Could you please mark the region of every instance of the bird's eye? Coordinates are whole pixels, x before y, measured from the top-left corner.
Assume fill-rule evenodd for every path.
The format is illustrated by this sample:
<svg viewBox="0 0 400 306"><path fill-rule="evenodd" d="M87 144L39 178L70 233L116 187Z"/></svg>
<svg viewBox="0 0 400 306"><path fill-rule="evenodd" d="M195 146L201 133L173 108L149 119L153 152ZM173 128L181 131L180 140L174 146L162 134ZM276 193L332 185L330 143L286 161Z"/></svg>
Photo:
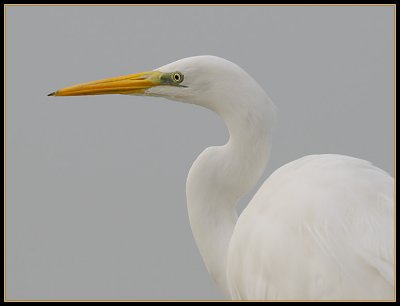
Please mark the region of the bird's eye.
<svg viewBox="0 0 400 306"><path fill-rule="evenodd" d="M172 80L176 83L181 83L183 80L183 74L179 72L175 72L171 74L171 76Z"/></svg>

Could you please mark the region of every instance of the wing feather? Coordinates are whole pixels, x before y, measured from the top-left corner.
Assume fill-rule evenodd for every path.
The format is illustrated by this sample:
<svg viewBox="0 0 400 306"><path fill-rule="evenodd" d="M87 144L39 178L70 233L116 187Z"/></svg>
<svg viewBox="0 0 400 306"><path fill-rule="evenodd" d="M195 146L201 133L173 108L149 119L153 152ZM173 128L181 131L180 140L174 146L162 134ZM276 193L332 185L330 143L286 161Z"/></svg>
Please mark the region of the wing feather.
<svg viewBox="0 0 400 306"><path fill-rule="evenodd" d="M282 167L273 173L265 182L238 219L229 247L227 273L229 286L234 299L362 299L394 299L394 182L391 176L366 161L341 155L312 155L301 158Z"/></svg>

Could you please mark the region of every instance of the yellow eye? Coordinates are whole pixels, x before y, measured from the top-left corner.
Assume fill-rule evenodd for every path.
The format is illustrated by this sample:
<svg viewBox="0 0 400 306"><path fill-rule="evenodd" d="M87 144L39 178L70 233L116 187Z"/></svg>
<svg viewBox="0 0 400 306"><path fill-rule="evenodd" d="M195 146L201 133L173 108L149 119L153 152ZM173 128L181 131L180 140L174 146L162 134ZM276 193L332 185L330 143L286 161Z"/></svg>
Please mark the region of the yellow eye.
<svg viewBox="0 0 400 306"><path fill-rule="evenodd" d="M182 74L179 72L175 72L171 74L171 76L172 80L176 83L181 83L183 80L183 74Z"/></svg>

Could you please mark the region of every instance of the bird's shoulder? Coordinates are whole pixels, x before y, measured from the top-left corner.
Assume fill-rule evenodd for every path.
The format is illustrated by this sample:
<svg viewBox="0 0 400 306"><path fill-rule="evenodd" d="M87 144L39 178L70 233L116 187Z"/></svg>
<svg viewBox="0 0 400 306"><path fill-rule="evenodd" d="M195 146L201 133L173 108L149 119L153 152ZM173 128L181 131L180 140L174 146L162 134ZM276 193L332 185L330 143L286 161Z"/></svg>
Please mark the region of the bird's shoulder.
<svg viewBox="0 0 400 306"><path fill-rule="evenodd" d="M361 159L343 155L331 154L322 154L318 155L308 155L286 164L273 172L256 193L249 206L260 206L258 205L268 206L268 203L279 205L285 204L293 207L300 204L304 210L306 203L310 203L314 210L313 205L328 205L327 201L336 203L336 207L342 203L346 203L346 207L365 198L366 202L373 202L372 197L378 195L391 195L393 192L394 181L392 177L380 168L376 167L368 161ZM277 203L283 201L285 203Z"/></svg>
<svg viewBox="0 0 400 306"><path fill-rule="evenodd" d="M364 160L343 155L325 154L321 155L309 155L296 160L285 165L276 170L263 184L243 212L243 219L249 214L271 218L292 224L313 224L341 222L353 223L358 218L368 219L371 214L375 218L390 218L393 214L394 190L394 181L391 176L379 168Z"/></svg>

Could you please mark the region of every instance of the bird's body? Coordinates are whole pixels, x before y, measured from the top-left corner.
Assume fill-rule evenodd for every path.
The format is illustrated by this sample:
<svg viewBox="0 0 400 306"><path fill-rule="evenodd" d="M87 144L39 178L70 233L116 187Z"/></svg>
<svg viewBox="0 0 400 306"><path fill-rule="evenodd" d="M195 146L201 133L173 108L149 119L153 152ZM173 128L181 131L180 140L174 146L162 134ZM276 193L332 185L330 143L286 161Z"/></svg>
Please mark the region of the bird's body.
<svg viewBox="0 0 400 306"><path fill-rule="evenodd" d="M274 172L264 183L238 218L234 207L241 197L250 191L265 169L271 149L271 135L276 119L275 107L260 85L241 68L227 60L212 56L199 56L180 60L149 72L87 83L65 88L51 94L57 96L117 93L159 96L208 108L220 115L229 130L230 136L228 143L222 146L210 147L203 151L193 164L189 173L186 186L188 213L193 235L208 271L228 298L260 300L301 299L307 300L326 299L394 299L394 185L393 178L368 162L352 157L331 154L306 156L285 165Z"/></svg>
<svg viewBox="0 0 400 306"><path fill-rule="evenodd" d="M325 154L306 156L285 165L274 172L264 183L238 219L229 245L227 271L229 287L232 297L236 299L306 299L392 299L394 286L393 263L394 259L393 248L394 237L393 210L393 181L387 174L366 161L346 156Z"/></svg>

